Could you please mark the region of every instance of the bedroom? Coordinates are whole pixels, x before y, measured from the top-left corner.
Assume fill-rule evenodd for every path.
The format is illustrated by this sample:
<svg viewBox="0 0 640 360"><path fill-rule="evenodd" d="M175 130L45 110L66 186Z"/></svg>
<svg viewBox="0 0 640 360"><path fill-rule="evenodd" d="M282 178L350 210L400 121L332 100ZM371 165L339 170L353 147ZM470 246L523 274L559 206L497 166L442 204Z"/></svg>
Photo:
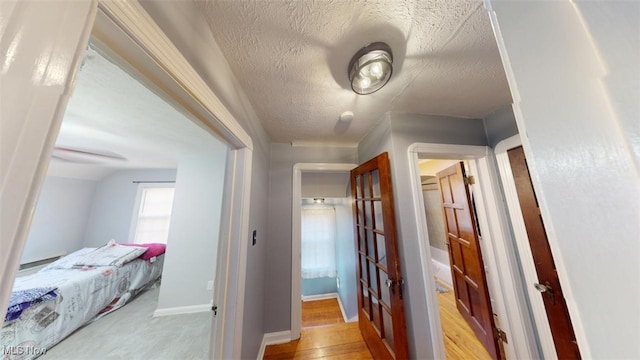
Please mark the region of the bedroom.
<svg viewBox="0 0 640 360"><path fill-rule="evenodd" d="M136 81L136 73L124 71L117 59L95 44L95 38L87 52L65 115L21 259L20 264L34 263L40 266L23 270L19 276L35 272L44 266L39 260L51 261L85 247L101 247L112 239L118 243L165 242L167 246L161 285L149 303L155 316L210 311L215 275L218 231L227 153L227 147L209 132L195 125L179 110L159 97L156 89L151 90ZM135 241L133 237L142 187L158 185L175 189L172 214L163 214L170 225L163 239ZM3 328L2 346L12 345L10 332Z"/></svg>

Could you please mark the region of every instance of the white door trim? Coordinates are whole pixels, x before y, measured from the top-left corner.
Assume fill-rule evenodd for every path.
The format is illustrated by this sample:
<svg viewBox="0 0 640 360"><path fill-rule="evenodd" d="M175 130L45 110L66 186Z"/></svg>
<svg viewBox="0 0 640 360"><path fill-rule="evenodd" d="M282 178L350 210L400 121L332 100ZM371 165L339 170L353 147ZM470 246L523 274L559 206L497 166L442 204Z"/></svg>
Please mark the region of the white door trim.
<svg viewBox="0 0 640 360"><path fill-rule="evenodd" d="M519 135L515 135L498 143L495 148L495 153L498 167L505 195L506 202L517 248L519 255L526 285L525 288L528 296L543 354L545 359L557 359L557 355L543 300L538 291L531 285L539 282L521 210L511 167L507 152L509 150L522 145Z"/></svg>
<svg viewBox="0 0 640 360"><path fill-rule="evenodd" d="M188 104L187 110L193 113L194 122L200 126L210 129L224 142L230 146L230 159L223 203L229 208L221 224L218 268L226 268L216 283L214 298L218 300L219 312L212 334L213 351L210 355L211 359L241 357L242 323L244 299L247 241L242 241L248 238L250 179L253 146L251 138L236 121L228 110L156 24L137 1L121 2L102 0L85 5L88 9L86 22L77 41L78 45L73 53L69 73L62 73L66 76L64 89L56 102L57 106L46 118L39 117L38 121L28 118L33 123L30 131L46 132L40 143L21 143L9 154L3 154L12 158L17 154L27 154L20 159L38 164L35 173L17 168L11 173L19 178L26 176L31 178L30 186L3 186L1 196L3 203L12 199L25 204L22 212L1 226L12 233L4 242L3 250L10 259L19 259L26 239L37 197L44 181L49 158L61 124L66 104L74 89L73 83L85 53L97 14L112 22L112 28L122 32L136 45L112 50L124 59L130 59L124 54L139 46L147 58L140 64L127 64L146 76L162 78L166 90L171 90L166 95L180 104ZM0 269L3 278L12 281L2 281L0 306L5 310L17 268L13 263L1 263ZM52 42L50 52L54 54L71 55L67 44L60 42ZM38 8L34 6L24 13L18 14L28 19L39 16ZM27 27L25 31L38 31L37 27ZM5 197L5 190L11 191L11 197ZM147 71L152 67L155 72Z"/></svg>
<svg viewBox="0 0 640 360"><path fill-rule="evenodd" d="M292 201L292 262L291 311L291 339L294 340L300 338L301 328L301 232L301 203L302 199L301 188L301 178L303 172L330 172L347 173L357 166L357 164L341 163L298 163L293 166Z"/></svg>
<svg viewBox="0 0 640 360"><path fill-rule="evenodd" d="M427 294L427 301L430 331L433 337L433 350L434 358L445 358L445 353L439 313L432 268L425 211L419 172L418 155L434 159L452 159L469 160L470 174L476 178L476 183L472 187L475 197L479 227L482 233L481 246L487 274L487 280L494 312L498 315L499 325L508 335L509 343L504 344L507 358L539 358L533 326L528 316L528 308L525 297L521 290L523 285L519 276L517 259L515 251L511 245L511 237L505 210L502 204L502 198L495 167L491 158L492 152L490 148L482 146L414 143L408 149L410 176L415 217L418 228L418 240L423 273L423 285Z"/></svg>

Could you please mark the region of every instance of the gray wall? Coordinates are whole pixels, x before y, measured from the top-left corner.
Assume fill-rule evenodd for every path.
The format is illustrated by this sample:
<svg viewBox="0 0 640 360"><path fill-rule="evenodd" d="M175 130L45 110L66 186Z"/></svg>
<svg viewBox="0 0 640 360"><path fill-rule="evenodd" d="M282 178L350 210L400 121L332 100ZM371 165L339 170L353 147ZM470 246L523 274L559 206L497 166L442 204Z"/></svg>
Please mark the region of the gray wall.
<svg viewBox="0 0 640 360"><path fill-rule="evenodd" d="M128 242L131 222L133 214L138 186L132 181L175 181L176 170L122 170L109 175L97 184L85 235L84 247L97 247L106 244L109 240L113 239L120 243Z"/></svg>
<svg viewBox="0 0 640 360"><path fill-rule="evenodd" d="M265 332L273 332L289 330L291 325L291 250L292 236L291 232L292 222L292 189L293 167L295 163L357 163L357 149L349 147L294 147L290 144L274 143L271 146L271 164L269 176L270 181L269 194L268 227L268 239L267 258L268 256L266 286L269 290L265 304L268 311L265 311Z"/></svg>
<svg viewBox="0 0 640 360"><path fill-rule="evenodd" d="M396 215L397 236L401 270L406 281L404 302L406 317L408 342L411 358L430 358L432 354L432 345L428 327L428 319L425 289L422 286L422 271L419 244L414 240L418 237L412 202L411 184L409 178L409 164L407 152L409 146L415 142L475 145L486 145L485 129L481 120L431 116L405 115L394 115L382 117L380 122L360 144L358 152L361 163L384 152L389 152Z"/></svg>
<svg viewBox="0 0 640 360"><path fill-rule="evenodd" d="M509 104L489 115L483 119L486 135L488 145L493 148L501 141L514 135L518 134L517 125L511 104Z"/></svg>
<svg viewBox="0 0 640 360"><path fill-rule="evenodd" d="M584 358L640 359L640 350L637 340L640 336L640 272L638 268L640 221L639 152L640 102L640 37L637 32L640 25L640 2L514 2L492 1L512 70L515 89L520 95L518 125L551 247L581 350ZM619 297L607 291L594 291L594 284L606 284L607 289L622 289Z"/></svg>
<svg viewBox="0 0 640 360"><path fill-rule="evenodd" d="M192 155L179 160L172 212L158 304L158 309L162 309L207 304L211 303L214 290L207 290L207 282L214 280L215 276L218 242L227 150L223 144L219 143L217 151L207 154Z"/></svg>
<svg viewBox="0 0 640 360"><path fill-rule="evenodd" d="M97 183L93 181L50 176L46 178L40 193L33 219L20 262L24 263L34 261L53 256L70 253L81 248L84 242L84 237L93 198Z"/></svg>
<svg viewBox="0 0 640 360"><path fill-rule="evenodd" d="M347 194L347 185L350 181L350 176L348 172L342 173L314 172L303 172L301 175L301 194L302 198L313 198L317 197L330 198L341 198L351 194Z"/></svg>
<svg viewBox="0 0 640 360"><path fill-rule="evenodd" d="M265 287L267 273L266 269L267 237L267 203L269 195L269 146L270 140L242 89L232 72L205 20L197 2L161 2L144 0L141 4L190 63L250 136L254 145L253 151L249 230L257 230L257 245L248 247L243 321L242 348L241 358L256 358L265 332L264 326L265 314L272 311L265 302L265 293L271 293L272 289ZM279 279L284 283L291 280Z"/></svg>

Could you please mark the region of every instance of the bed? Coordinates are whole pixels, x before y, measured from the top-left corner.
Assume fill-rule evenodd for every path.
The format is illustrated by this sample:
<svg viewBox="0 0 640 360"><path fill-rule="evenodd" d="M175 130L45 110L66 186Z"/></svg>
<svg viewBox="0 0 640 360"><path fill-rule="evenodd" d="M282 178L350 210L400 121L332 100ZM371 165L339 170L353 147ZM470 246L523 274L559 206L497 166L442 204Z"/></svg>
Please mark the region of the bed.
<svg viewBox="0 0 640 360"><path fill-rule="evenodd" d="M151 255L149 247L129 246L110 243L100 248L84 248L56 261L34 274L16 278L12 293L12 300L0 334L1 359L32 359L37 357L79 328L123 306L136 295L153 286L159 281L165 256L157 252Z"/></svg>

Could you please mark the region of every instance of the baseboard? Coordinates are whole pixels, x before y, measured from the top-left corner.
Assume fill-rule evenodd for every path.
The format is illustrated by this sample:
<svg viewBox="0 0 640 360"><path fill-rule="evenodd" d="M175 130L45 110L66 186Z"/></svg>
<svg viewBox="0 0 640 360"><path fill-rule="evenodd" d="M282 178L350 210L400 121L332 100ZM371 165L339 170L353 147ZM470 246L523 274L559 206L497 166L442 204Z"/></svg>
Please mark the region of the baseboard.
<svg viewBox="0 0 640 360"><path fill-rule="evenodd" d="M264 334L260 348L257 358L259 360L263 359L266 346L270 345L274 345L278 344L287 343L291 341L291 330L286 330L288 331L284 331Z"/></svg>
<svg viewBox="0 0 640 360"><path fill-rule="evenodd" d="M201 305L197 305L178 307L160 309L156 309L153 314L153 317L157 317L173 315L186 314L202 312L211 311L211 304L203 304Z"/></svg>
<svg viewBox="0 0 640 360"><path fill-rule="evenodd" d="M341 313L343 317L343 319L345 323L348 322L348 321L345 310L341 301L340 297L338 295L337 298Z"/></svg>
<svg viewBox="0 0 640 360"><path fill-rule="evenodd" d="M335 298L339 298L338 294L336 293L326 293L328 294L312 295L306 296L302 296L302 301L310 301L323 300Z"/></svg>

